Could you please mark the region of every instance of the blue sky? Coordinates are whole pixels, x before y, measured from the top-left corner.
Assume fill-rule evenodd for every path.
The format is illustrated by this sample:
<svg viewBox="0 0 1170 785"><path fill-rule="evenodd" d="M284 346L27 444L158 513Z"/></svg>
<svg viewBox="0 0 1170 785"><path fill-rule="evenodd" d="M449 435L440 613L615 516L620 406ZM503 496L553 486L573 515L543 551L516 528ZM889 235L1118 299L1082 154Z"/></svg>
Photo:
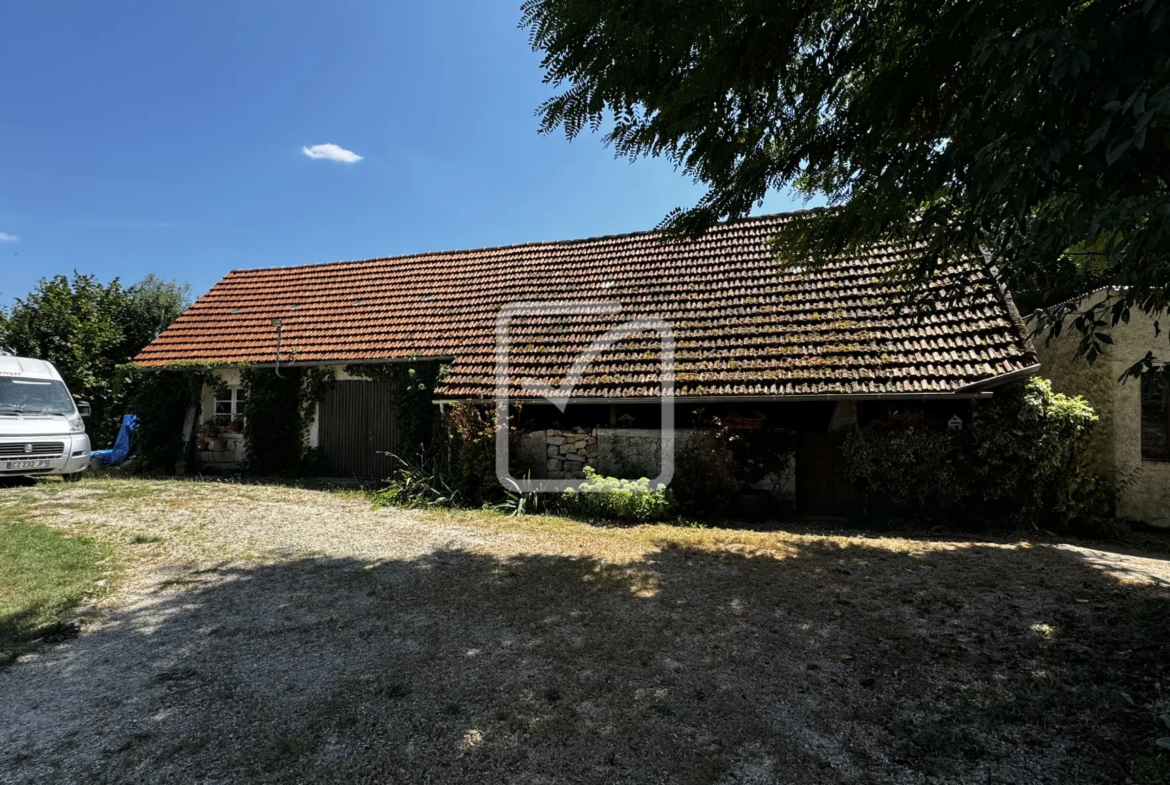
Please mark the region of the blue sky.
<svg viewBox="0 0 1170 785"><path fill-rule="evenodd" d="M61 2L7 3L0 34L0 304L27 293L40 277L77 270L130 283L149 273L190 282L199 296L229 270L588 236L653 228L671 208L693 204L703 191L664 160L618 161L595 134L573 140L537 134L536 106L551 93L519 22L519 0L439 0L429 3L355 2ZM331 143L363 157L353 164L309 156L304 148ZM788 196L774 195L760 213L801 206Z"/></svg>

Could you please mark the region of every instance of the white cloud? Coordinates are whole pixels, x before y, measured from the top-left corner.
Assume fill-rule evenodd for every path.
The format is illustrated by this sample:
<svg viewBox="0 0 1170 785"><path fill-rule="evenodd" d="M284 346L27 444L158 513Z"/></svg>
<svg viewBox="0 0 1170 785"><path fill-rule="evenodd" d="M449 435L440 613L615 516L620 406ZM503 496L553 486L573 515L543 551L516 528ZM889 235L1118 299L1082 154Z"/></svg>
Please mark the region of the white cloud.
<svg viewBox="0 0 1170 785"><path fill-rule="evenodd" d="M323 159L347 163L355 163L364 157L351 151L331 143L326 144L320 144L302 148L305 155L311 158L318 159Z"/></svg>
<svg viewBox="0 0 1170 785"><path fill-rule="evenodd" d="M0 232L0 242L18 242L20 238L18 236L10 234L4 232Z"/></svg>

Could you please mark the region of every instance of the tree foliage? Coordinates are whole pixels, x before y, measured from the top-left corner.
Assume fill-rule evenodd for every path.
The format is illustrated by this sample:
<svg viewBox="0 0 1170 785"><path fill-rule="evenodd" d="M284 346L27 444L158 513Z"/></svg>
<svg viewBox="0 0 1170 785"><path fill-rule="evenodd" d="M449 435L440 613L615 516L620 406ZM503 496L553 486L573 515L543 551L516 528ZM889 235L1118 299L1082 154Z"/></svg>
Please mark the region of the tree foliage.
<svg viewBox="0 0 1170 785"><path fill-rule="evenodd" d="M75 273L71 279L64 274L41 280L34 291L16 303L0 324L0 344L19 355L48 360L57 367L73 395L92 403L94 413L86 428L97 446L112 442L131 389L117 383L117 366L127 363L187 307L189 286L150 275L125 289L117 279L104 285L93 276Z"/></svg>
<svg viewBox="0 0 1170 785"><path fill-rule="evenodd" d="M1048 306L1099 285L1115 287L1088 318L1078 319L1083 352L1093 359L1112 325L1127 319L1132 308L1161 315L1170 303L1170 8L1163 0L739 0L527 0L522 13L534 49L544 52L545 79L560 91L539 108L544 132L562 129L569 136L610 123L605 139L622 157L664 156L709 188L696 207L669 215L664 226L681 235L699 234L721 218L744 216L772 189L792 188L807 197L826 194L832 208L811 211L783 226L773 242L782 264L814 265L878 241L922 248L902 271L908 284L920 283L958 261L990 254L1006 282L1028 307ZM1045 326L1060 325L1069 308L1056 307Z"/></svg>

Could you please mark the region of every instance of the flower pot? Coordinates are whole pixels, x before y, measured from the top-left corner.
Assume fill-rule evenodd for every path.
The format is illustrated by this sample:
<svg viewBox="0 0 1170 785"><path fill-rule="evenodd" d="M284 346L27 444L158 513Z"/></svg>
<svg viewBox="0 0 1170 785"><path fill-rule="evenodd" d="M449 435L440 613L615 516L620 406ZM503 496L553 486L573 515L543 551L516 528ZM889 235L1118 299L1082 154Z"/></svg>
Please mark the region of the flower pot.
<svg viewBox="0 0 1170 785"><path fill-rule="evenodd" d="M228 428L229 432L237 434L241 433L244 429L244 422L241 420L234 420L229 423Z"/></svg>
<svg viewBox="0 0 1170 785"><path fill-rule="evenodd" d="M227 449L227 444L226 439L218 438L210 441L209 448L213 451L223 451Z"/></svg>
<svg viewBox="0 0 1170 785"><path fill-rule="evenodd" d="M201 438L197 440L196 446L198 451L208 451L210 443L208 439Z"/></svg>

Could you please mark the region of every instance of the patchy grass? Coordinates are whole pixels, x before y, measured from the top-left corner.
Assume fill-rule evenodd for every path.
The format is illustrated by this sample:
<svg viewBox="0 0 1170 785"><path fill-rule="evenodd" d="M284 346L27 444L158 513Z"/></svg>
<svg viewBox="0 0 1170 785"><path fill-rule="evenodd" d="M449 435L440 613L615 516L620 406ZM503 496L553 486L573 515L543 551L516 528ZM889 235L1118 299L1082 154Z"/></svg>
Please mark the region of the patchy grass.
<svg viewBox="0 0 1170 785"><path fill-rule="evenodd" d="M47 526L7 519L0 522L0 662L9 661L28 648L31 641L39 638L64 636L76 631L66 624L71 610L84 598L94 596L105 590L96 584L109 573L104 565L109 556L109 549L89 538L75 538Z"/></svg>

